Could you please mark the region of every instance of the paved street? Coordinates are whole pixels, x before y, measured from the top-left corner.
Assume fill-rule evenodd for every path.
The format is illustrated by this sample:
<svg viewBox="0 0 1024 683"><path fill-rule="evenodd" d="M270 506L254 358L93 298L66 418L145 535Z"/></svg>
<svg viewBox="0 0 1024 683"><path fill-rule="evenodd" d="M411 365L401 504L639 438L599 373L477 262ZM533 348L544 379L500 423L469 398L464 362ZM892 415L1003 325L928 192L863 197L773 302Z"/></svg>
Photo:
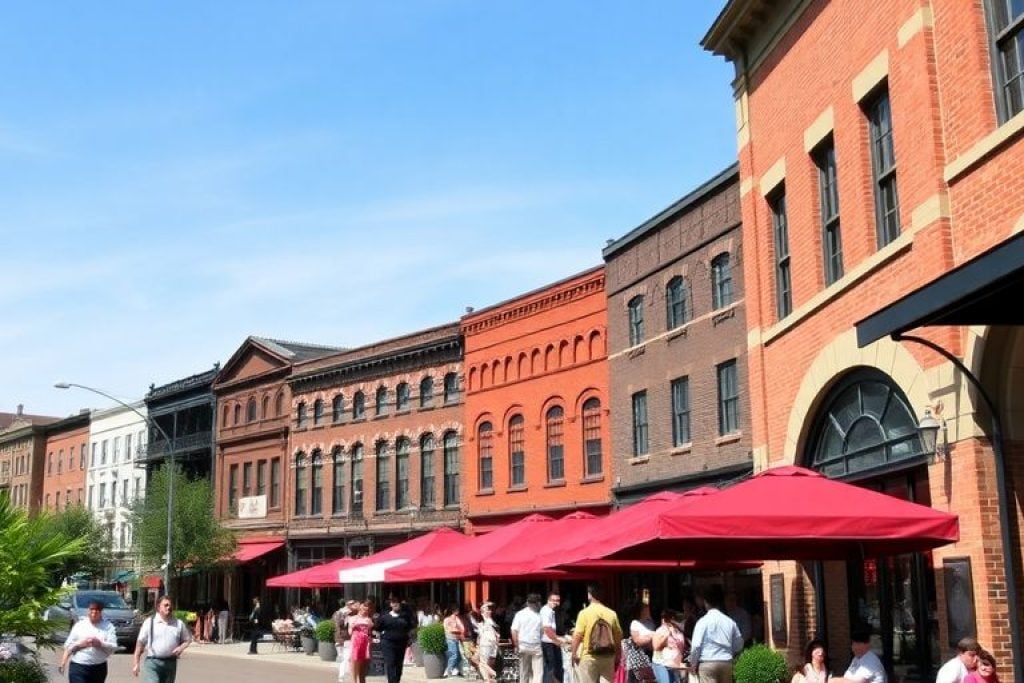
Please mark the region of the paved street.
<svg viewBox="0 0 1024 683"><path fill-rule="evenodd" d="M301 680L305 683L334 683L337 679L337 665L332 662L322 662L318 656L307 656L300 652L283 652L273 649L272 643L260 643L260 655L247 655L248 643L234 643L225 645L205 644L193 644L180 661L177 680L181 683L190 683L202 680L211 683L266 683ZM131 674L132 657L128 654L117 654L109 660L108 683L139 683ZM403 674L403 683L425 683L422 667L406 667ZM57 674L56 667L59 657L58 651L44 653L43 658L50 666L50 681L59 681L67 678ZM385 678L370 676L367 683L383 683Z"/></svg>

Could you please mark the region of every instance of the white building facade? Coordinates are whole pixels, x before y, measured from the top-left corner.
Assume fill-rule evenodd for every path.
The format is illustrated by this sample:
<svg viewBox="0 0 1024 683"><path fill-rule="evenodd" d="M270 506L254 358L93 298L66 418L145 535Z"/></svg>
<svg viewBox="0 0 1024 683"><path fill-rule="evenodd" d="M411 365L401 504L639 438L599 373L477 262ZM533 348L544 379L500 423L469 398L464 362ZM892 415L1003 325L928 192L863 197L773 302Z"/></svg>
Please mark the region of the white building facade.
<svg viewBox="0 0 1024 683"><path fill-rule="evenodd" d="M86 506L109 534L112 553L125 559L128 566L135 564L129 560L133 542L133 534L130 515L130 507L135 498L144 498L146 485L146 468L138 464L145 451L147 431L145 402L140 401L131 405L137 412L121 406L109 409L93 411L91 418L86 489Z"/></svg>

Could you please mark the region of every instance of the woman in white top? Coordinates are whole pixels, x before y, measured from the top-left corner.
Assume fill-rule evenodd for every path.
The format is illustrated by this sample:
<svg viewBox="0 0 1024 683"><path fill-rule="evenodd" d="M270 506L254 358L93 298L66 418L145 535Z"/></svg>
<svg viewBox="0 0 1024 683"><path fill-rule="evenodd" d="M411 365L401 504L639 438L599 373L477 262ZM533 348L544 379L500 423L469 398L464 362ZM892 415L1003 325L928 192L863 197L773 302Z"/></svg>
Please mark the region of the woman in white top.
<svg viewBox="0 0 1024 683"><path fill-rule="evenodd" d="M77 621L70 631L64 645L64 652L57 670L62 673L70 662L68 670L70 683L103 683L107 676L107 659L117 648L116 629L103 615L103 603L94 599L88 603L88 616Z"/></svg>
<svg viewBox="0 0 1024 683"><path fill-rule="evenodd" d="M634 608L633 618L630 624L630 637L632 641L649 655L652 653L652 642L655 630L657 627L651 616L650 605L642 603Z"/></svg>
<svg viewBox="0 0 1024 683"><path fill-rule="evenodd" d="M831 676L827 669L827 650L823 641L815 639L809 642L805 649L805 665L793 676L792 683L828 683Z"/></svg>
<svg viewBox="0 0 1024 683"><path fill-rule="evenodd" d="M480 610L481 618L477 626L477 650L476 655L478 659L477 665L485 683L493 683L496 679L496 671L494 667L497 654L499 637L496 623L492 619L494 603L488 601L482 604Z"/></svg>
<svg viewBox="0 0 1024 683"><path fill-rule="evenodd" d="M657 683L680 683L680 673L683 668L683 654L685 647L685 639L681 627L676 621L676 614L671 610L666 609L661 612L661 624L655 631L652 640L653 653L652 658L652 663Z"/></svg>

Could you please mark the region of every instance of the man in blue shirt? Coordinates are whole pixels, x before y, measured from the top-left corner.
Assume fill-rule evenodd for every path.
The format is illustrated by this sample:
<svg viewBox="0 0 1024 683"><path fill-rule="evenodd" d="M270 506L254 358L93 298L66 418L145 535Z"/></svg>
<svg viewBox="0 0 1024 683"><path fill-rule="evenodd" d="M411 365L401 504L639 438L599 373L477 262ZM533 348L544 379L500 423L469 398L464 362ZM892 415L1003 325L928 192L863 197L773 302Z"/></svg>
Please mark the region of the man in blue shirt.
<svg viewBox="0 0 1024 683"><path fill-rule="evenodd" d="M715 585L710 588L704 598L707 608L706 614L697 621L693 634L690 660L692 671L698 674L701 683L733 683L733 659L743 648L743 637L735 621L721 611L724 595L721 586Z"/></svg>

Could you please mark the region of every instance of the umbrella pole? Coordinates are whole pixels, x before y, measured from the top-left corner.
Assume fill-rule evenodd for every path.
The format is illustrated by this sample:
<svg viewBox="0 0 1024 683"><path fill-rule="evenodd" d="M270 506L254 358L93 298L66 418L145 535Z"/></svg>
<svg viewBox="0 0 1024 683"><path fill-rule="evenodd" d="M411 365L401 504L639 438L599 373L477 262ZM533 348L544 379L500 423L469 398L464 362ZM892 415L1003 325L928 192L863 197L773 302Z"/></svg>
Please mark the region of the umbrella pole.
<svg viewBox="0 0 1024 683"><path fill-rule="evenodd" d="M815 595L816 617L816 638L821 640L827 644L829 641L828 634L825 581L825 575L822 561L818 560L813 562L812 570Z"/></svg>

